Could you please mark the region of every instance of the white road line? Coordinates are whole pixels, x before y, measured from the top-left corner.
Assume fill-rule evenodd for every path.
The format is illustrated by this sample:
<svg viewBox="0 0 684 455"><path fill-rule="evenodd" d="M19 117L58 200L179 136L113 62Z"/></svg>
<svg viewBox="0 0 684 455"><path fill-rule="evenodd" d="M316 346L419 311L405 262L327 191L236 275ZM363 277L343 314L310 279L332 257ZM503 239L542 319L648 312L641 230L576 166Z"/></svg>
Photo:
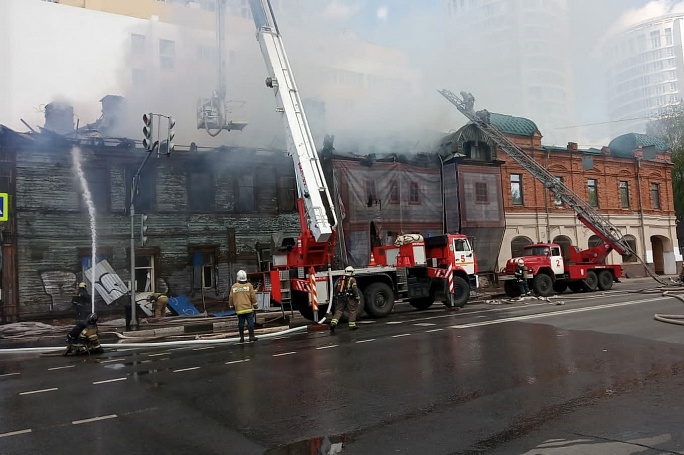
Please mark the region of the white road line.
<svg viewBox="0 0 684 455"><path fill-rule="evenodd" d="M198 366L194 367L191 367L182 369L172 370L173 373L180 372L190 371L193 370L200 369L200 367Z"/></svg>
<svg viewBox="0 0 684 455"><path fill-rule="evenodd" d="M96 417L93 418L80 420L72 421L72 424L76 425L80 424L93 422L97 421L111 419L119 417L115 414L110 414L112 415L108 415Z"/></svg>
<svg viewBox="0 0 684 455"><path fill-rule="evenodd" d="M47 388L49 389L44 389L31 391L23 392L19 393L19 395L26 395L54 391L58 390L58 388Z"/></svg>
<svg viewBox="0 0 684 455"><path fill-rule="evenodd" d="M651 298L642 300L601 305L581 308L577 308L562 310L530 315L518 316L496 320L450 326L452 328L458 329L467 328L504 323L525 320L536 319L567 314L598 310L616 307L627 306L641 303L672 299L672 297L668 296L666 297Z"/></svg>
<svg viewBox="0 0 684 455"><path fill-rule="evenodd" d="M5 377L14 375L18 375L21 373L17 372L15 372L11 373L1 374L0 377Z"/></svg>
<svg viewBox="0 0 684 455"><path fill-rule="evenodd" d="M441 331L444 329L440 328L436 328L438 329L427 330L426 333L429 333Z"/></svg>
<svg viewBox="0 0 684 455"><path fill-rule="evenodd" d="M74 365L66 365L68 366L64 366L48 368L47 371L52 371L57 370L70 368L74 368L76 366Z"/></svg>
<svg viewBox="0 0 684 455"><path fill-rule="evenodd" d="M291 352L287 352L278 354L274 354L273 357L285 356L286 355L296 354L296 352L292 351Z"/></svg>
<svg viewBox="0 0 684 455"><path fill-rule="evenodd" d="M413 325L418 326L424 326L422 327L434 326L437 324L433 323L416 323Z"/></svg>
<svg viewBox="0 0 684 455"><path fill-rule="evenodd" d="M390 336L393 338L408 336L412 335L408 333L404 333L406 334L401 334Z"/></svg>
<svg viewBox="0 0 684 455"><path fill-rule="evenodd" d="M204 347L200 347L191 349L194 351L197 351L210 349L214 349L214 346L206 346Z"/></svg>
<svg viewBox="0 0 684 455"><path fill-rule="evenodd" d="M155 356L158 356L167 355L171 353L167 351L168 352L157 353L153 354L149 354L147 355L151 357Z"/></svg>
<svg viewBox="0 0 684 455"><path fill-rule="evenodd" d="M360 340L356 341L357 344L369 342L375 341L375 339L367 339L365 340Z"/></svg>
<svg viewBox="0 0 684 455"><path fill-rule="evenodd" d="M338 345L334 344L336 345L330 345L318 347L315 349L318 350L333 348L338 347Z"/></svg>
<svg viewBox="0 0 684 455"><path fill-rule="evenodd" d="M0 434L0 438L18 435L27 433L31 433L33 431L30 429L26 429L24 430L20 430L12 432L4 433Z"/></svg>
<svg viewBox="0 0 684 455"><path fill-rule="evenodd" d="M121 377L123 378L109 379L111 380L96 381L91 384L97 385L100 384L115 382L128 380L127 379L126 377Z"/></svg>
<svg viewBox="0 0 684 455"><path fill-rule="evenodd" d="M404 321L390 321L385 323L388 325L395 325L404 323Z"/></svg>
<svg viewBox="0 0 684 455"><path fill-rule="evenodd" d="M240 363L244 362L248 362L250 359L248 358L246 359L238 360L225 362L226 365Z"/></svg>
<svg viewBox="0 0 684 455"><path fill-rule="evenodd" d="M107 363L119 361L126 359L124 358L113 358L111 359L103 360L99 363Z"/></svg>

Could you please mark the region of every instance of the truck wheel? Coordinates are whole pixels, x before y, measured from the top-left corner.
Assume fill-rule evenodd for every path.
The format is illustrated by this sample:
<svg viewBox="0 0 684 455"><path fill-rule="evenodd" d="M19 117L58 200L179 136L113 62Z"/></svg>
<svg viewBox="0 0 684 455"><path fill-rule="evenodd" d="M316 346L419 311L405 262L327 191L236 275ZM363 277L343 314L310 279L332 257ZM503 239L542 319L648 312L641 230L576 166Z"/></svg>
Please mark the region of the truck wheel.
<svg viewBox="0 0 684 455"><path fill-rule="evenodd" d="M613 288L613 277L611 272L607 270L603 270L598 273L598 288L602 291L607 291Z"/></svg>
<svg viewBox="0 0 684 455"><path fill-rule="evenodd" d="M429 296L431 297L426 297L413 299L409 299L409 304L413 307L418 310L425 310L429 308L433 304L435 299L434 298L434 297Z"/></svg>
<svg viewBox="0 0 684 455"><path fill-rule="evenodd" d="M394 293L391 287L384 283L376 282L367 286L363 293L365 300L365 310L370 316L379 318L388 316L392 312L394 305Z"/></svg>
<svg viewBox="0 0 684 455"><path fill-rule="evenodd" d="M453 297L454 308L462 308L467 302L469 298L470 294L470 286L468 282L463 277L459 276L454 276L454 299ZM447 305L448 300L444 303Z"/></svg>
<svg viewBox="0 0 684 455"><path fill-rule="evenodd" d="M582 282L584 289L589 292L593 292L597 290L598 286L598 278L596 273L592 270L587 272L586 278Z"/></svg>
<svg viewBox="0 0 684 455"><path fill-rule="evenodd" d="M568 284L564 281L556 280L553 284L553 288L556 293L560 294L562 293L568 288Z"/></svg>
<svg viewBox="0 0 684 455"><path fill-rule="evenodd" d="M548 275L543 273L537 275L533 278L532 287L534 292L538 295L542 297L547 297L553 295L553 282L552 278Z"/></svg>
<svg viewBox="0 0 684 455"><path fill-rule="evenodd" d="M515 280L508 280L504 281L504 290L507 296L511 298L515 298L520 296L520 291L518 286Z"/></svg>

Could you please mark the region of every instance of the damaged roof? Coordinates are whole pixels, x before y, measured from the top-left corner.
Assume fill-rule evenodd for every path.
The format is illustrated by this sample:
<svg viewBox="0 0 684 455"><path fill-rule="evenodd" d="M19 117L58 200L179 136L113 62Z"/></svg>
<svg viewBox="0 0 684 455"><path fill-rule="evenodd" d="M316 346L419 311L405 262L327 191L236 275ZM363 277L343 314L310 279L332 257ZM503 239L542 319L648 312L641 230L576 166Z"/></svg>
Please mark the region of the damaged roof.
<svg viewBox="0 0 684 455"><path fill-rule="evenodd" d="M526 118L494 113L490 113L490 122L498 128L502 133L520 136L526 136L530 137L539 132L537 125L532 121Z"/></svg>

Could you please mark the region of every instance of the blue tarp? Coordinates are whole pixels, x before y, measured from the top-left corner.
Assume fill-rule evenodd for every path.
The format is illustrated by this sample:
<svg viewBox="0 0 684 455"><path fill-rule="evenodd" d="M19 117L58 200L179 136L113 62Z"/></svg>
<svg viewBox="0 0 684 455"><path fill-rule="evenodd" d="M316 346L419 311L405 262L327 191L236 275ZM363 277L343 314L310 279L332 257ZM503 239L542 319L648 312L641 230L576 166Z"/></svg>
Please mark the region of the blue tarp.
<svg viewBox="0 0 684 455"><path fill-rule="evenodd" d="M180 295L182 296L173 297L169 298L168 306L177 314L180 316L187 316L202 315L202 313L191 303L187 297ZM234 310L216 313L212 313L211 316L219 317L235 315L236 314Z"/></svg>

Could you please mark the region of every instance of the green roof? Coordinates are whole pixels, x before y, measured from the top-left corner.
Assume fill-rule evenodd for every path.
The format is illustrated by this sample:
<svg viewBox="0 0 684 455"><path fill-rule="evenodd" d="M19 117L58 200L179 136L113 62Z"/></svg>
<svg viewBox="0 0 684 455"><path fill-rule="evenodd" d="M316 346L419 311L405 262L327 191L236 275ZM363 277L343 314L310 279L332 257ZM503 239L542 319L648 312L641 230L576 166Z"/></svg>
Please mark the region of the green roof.
<svg viewBox="0 0 684 455"><path fill-rule="evenodd" d="M635 133L627 133L612 140L609 145L612 156L627 157L633 157L633 151L640 147L644 147L654 146L657 152L663 152L669 149L668 145L663 141L657 138L643 134Z"/></svg>
<svg viewBox="0 0 684 455"><path fill-rule="evenodd" d="M538 128L534 122L526 118L494 113L490 113L490 122L499 129L502 133L521 136L533 136L538 130Z"/></svg>

